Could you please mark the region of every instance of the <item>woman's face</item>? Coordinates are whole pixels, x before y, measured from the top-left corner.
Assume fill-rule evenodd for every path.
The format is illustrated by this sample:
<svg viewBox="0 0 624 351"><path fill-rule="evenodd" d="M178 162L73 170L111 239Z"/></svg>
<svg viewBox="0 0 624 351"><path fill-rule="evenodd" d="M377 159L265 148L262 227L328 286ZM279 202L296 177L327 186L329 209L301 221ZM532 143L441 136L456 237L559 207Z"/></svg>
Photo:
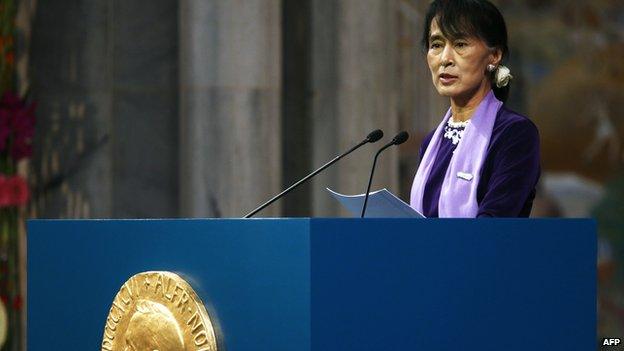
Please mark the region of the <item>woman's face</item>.
<svg viewBox="0 0 624 351"><path fill-rule="evenodd" d="M501 50L488 48L482 40L474 37L470 37L451 40L445 37L439 28L437 20L435 19L431 22L427 60L432 76L433 83L440 95L467 101L479 92L487 92L490 88L490 83L487 73L487 64L498 65L502 57Z"/></svg>

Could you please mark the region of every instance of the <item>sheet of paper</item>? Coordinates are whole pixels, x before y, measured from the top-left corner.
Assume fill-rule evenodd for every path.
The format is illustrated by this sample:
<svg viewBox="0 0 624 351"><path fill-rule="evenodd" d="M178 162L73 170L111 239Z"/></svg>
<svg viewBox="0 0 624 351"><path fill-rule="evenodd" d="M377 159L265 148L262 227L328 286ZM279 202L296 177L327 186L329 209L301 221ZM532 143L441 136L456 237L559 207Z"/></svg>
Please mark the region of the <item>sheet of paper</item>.
<svg viewBox="0 0 624 351"><path fill-rule="evenodd" d="M400 199L384 188L370 193L369 195L365 217L368 218L423 218L425 217ZM334 198L338 200L354 217L360 217L365 197L365 194L353 195L346 195L338 193L328 188L326 188Z"/></svg>

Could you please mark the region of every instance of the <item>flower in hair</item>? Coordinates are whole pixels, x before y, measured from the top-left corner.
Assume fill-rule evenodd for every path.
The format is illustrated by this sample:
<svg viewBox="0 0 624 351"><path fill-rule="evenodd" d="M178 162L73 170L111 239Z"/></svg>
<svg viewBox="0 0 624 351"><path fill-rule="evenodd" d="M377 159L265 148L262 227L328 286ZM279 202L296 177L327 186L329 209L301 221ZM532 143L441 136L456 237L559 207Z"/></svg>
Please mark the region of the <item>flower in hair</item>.
<svg viewBox="0 0 624 351"><path fill-rule="evenodd" d="M498 88L501 88L507 86L509 82L513 77L510 73L510 69L504 65L500 65L496 70L495 75L495 83Z"/></svg>

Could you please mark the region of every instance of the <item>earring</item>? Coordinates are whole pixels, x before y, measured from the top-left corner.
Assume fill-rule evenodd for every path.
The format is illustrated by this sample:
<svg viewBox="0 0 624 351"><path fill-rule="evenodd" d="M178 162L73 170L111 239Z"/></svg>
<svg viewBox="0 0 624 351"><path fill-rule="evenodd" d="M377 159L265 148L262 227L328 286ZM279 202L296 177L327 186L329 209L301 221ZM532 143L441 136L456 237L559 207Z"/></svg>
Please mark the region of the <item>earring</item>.
<svg viewBox="0 0 624 351"><path fill-rule="evenodd" d="M487 67L487 71L490 72L490 73L495 71L497 67L493 64L488 64Z"/></svg>

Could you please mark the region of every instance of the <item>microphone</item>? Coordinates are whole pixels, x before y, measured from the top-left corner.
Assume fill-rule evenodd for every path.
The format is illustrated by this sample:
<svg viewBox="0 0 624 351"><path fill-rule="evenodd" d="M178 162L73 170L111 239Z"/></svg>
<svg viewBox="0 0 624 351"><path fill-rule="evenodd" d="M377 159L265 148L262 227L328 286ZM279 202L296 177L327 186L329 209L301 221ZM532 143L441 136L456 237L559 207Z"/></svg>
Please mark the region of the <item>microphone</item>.
<svg viewBox="0 0 624 351"><path fill-rule="evenodd" d="M409 138L409 134L405 131L402 131L395 136L389 143L385 145L376 153L371 171L368 185L363 206L361 214L361 218L364 218L365 213L368 199L369 198L370 190L372 182L377 159L381 152L393 145L399 145L405 142Z"/></svg>
<svg viewBox="0 0 624 351"><path fill-rule="evenodd" d="M383 137L383 130L378 129L369 133L365 139L347 151L328 162L327 163L308 175L292 185L260 206L251 212L247 214L244 218L250 218L255 214L268 206L283 196L297 187L311 178L336 162L345 156L349 154L365 144L369 143L373 143L379 140Z"/></svg>

